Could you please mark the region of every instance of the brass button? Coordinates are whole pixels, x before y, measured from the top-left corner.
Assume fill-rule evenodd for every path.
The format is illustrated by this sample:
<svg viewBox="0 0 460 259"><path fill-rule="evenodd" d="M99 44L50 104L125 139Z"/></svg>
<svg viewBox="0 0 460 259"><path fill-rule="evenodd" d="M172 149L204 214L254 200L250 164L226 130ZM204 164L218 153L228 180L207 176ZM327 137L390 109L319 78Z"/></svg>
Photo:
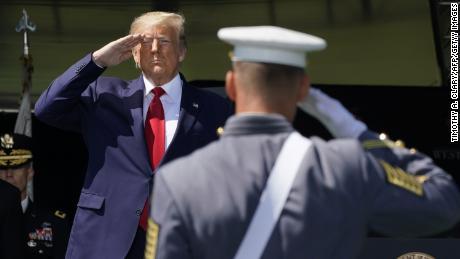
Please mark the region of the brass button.
<svg viewBox="0 0 460 259"><path fill-rule="evenodd" d="M399 140L398 139L395 143L396 146L399 147L403 147L404 148L405 147L405 143L403 141Z"/></svg>
<svg viewBox="0 0 460 259"><path fill-rule="evenodd" d="M222 127L218 127L216 131L217 135L220 136L224 133L224 128Z"/></svg>

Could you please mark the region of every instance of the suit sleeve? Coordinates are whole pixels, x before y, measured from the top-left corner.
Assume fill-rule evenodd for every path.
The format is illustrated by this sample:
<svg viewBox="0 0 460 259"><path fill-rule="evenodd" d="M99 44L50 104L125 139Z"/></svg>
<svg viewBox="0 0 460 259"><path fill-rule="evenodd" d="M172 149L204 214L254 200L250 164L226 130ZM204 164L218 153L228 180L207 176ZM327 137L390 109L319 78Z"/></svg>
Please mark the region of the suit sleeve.
<svg viewBox="0 0 460 259"><path fill-rule="evenodd" d="M367 193L373 194L366 197L369 209L369 226L372 230L388 236L421 236L434 234L452 227L460 218L460 195L457 187L451 176L442 169L433 163L432 159L421 153L413 150L409 150L388 140L380 140L375 133L365 132L361 138L362 144L366 151L362 154L365 158L362 162L365 182Z"/></svg>
<svg viewBox="0 0 460 259"><path fill-rule="evenodd" d="M186 237L186 230L183 219L180 214L175 201L162 175L162 169L155 174L155 178L152 199L151 213L148 224L146 248L146 259L166 259L170 258L181 259L187 259L192 258L189 242Z"/></svg>
<svg viewBox="0 0 460 259"><path fill-rule="evenodd" d="M42 93L35 106L35 114L37 118L46 123L55 127L75 131L79 131L81 124L81 117L84 112L84 104L91 102L93 96L88 86L92 83L102 74L105 69L99 67L92 61L91 54L90 53L73 65L51 83L51 85Z"/></svg>

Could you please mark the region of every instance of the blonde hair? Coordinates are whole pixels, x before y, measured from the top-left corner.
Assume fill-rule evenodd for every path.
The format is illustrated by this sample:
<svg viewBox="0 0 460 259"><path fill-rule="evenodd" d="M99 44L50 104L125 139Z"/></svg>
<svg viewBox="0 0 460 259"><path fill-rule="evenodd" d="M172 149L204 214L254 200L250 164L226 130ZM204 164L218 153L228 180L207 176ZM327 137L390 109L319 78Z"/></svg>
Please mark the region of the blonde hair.
<svg viewBox="0 0 460 259"><path fill-rule="evenodd" d="M159 25L165 25L173 27L178 33L180 45L182 48L186 48L185 27L184 29L185 19L183 16L179 14L166 12L155 11L153 12L148 12L141 15L135 18L130 27L130 34L138 33L148 28Z"/></svg>

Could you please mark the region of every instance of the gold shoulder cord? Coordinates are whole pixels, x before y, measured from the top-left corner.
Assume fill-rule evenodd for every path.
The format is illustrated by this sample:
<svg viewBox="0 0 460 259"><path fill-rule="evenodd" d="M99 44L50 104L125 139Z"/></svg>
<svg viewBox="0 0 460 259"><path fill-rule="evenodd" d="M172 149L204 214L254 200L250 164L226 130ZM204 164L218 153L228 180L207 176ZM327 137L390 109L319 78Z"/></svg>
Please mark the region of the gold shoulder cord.
<svg viewBox="0 0 460 259"><path fill-rule="evenodd" d="M153 259L156 257L156 253L158 241L159 230L159 226L150 218L148 220L147 235L146 244L145 255L145 259Z"/></svg>

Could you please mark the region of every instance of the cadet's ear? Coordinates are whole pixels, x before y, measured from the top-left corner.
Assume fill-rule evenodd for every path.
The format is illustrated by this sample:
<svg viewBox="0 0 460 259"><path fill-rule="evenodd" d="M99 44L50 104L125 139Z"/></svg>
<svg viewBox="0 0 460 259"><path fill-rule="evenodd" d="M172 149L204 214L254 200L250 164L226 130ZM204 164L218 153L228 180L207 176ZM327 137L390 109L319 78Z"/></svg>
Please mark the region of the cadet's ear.
<svg viewBox="0 0 460 259"><path fill-rule="evenodd" d="M300 87L298 93L297 102L303 101L306 96L307 96L310 86L309 78L307 75L303 75L300 80Z"/></svg>
<svg viewBox="0 0 460 259"><path fill-rule="evenodd" d="M226 82L225 87L227 95L230 99L230 100L235 101L236 97L235 84L235 75L233 71L229 70L226 74Z"/></svg>

